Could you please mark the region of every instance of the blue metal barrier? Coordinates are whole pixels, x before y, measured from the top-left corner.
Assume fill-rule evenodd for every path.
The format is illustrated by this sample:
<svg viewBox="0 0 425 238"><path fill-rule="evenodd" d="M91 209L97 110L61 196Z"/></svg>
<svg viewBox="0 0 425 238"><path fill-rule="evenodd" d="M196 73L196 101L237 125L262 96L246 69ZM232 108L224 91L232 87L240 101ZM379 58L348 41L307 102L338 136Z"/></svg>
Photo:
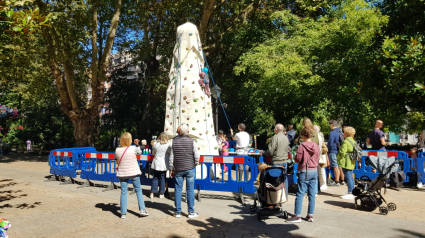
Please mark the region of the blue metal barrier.
<svg viewBox="0 0 425 238"><path fill-rule="evenodd" d="M390 157L394 157L400 162L396 162L399 164L399 170L403 170L403 171L406 175L406 180L405 178L404 182L408 182L409 180L409 176L408 178L407 173L411 171L412 161L412 159L408 158L408 157L407 153L399 151L380 151L364 150L363 155L361 159L361 168L359 168L359 163L357 162L353 171L354 175L355 173L355 178L359 179L363 176L367 176L372 180L378 177L379 173L373 173L372 171L372 167L368 166L366 166L365 161L367 157L372 156L376 156L381 157L379 156Z"/></svg>
<svg viewBox="0 0 425 238"><path fill-rule="evenodd" d="M209 156L205 155L200 157L200 166L196 167L197 176L195 180L195 187L198 191L198 200L200 200L200 190L206 190L228 192L251 193L256 193L256 188L254 185L258 174L257 165L254 158L247 156ZM87 180L79 188L93 185L91 181L103 181L112 183L104 191L116 188L115 182L119 182L119 178L116 177L116 162L114 153L106 153L98 152L92 147L79 148L61 149L51 151L49 158L49 164L51 168L51 173L55 175L66 176L74 179L77 175L77 170L81 170L80 178ZM154 156L142 154L136 156L142 172L140 179L142 185L152 185L152 177L151 164ZM168 187L172 188L176 187L174 178L167 178L166 180ZM227 175L223 174L225 164L228 169ZM243 165L242 173L238 169L238 165ZM236 167L233 174L232 167ZM242 202L244 198L241 196Z"/></svg>
<svg viewBox="0 0 425 238"><path fill-rule="evenodd" d="M75 148L59 149L51 151L48 160L50 168L50 172L53 176L47 181L52 181L59 180L58 176L70 177L70 180L64 181L66 182L62 184L71 184L76 182L72 179L77 177L77 170L81 170L81 166L85 152L90 151L95 151L95 148L91 147L87 147L81 148Z"/></svg>

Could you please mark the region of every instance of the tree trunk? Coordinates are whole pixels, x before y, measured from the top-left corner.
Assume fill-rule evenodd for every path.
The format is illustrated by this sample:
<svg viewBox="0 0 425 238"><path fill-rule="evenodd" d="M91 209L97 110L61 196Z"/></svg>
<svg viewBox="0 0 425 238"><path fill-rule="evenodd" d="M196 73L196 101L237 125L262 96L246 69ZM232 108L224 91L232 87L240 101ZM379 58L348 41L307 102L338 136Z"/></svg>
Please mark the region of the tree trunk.
<svg viewBox="0 0 425 238"><path fill-rule="evenodd" d="M96 119L93 119L93 116L83 116L79 117L75 117L71 119L74 126L74 135L76 143L75 147L78 147L95 146L94 139L95 127ZM93 110L92 114L93 113L97 113Z"/></svg>

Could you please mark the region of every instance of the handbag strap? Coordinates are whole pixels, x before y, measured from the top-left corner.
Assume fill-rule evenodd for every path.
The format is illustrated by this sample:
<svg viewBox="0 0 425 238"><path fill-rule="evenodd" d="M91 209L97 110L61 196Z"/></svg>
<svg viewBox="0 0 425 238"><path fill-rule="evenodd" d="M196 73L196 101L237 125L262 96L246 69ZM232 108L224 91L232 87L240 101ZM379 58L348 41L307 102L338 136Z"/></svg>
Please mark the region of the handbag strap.
<svg viewBox="0 0 425 238"><path fill-rule="evenodd" d="M116 170L118 171L119 166L123 157L125 153L129 147L129 145L125 150L121 157L117 167Z"/></svg>

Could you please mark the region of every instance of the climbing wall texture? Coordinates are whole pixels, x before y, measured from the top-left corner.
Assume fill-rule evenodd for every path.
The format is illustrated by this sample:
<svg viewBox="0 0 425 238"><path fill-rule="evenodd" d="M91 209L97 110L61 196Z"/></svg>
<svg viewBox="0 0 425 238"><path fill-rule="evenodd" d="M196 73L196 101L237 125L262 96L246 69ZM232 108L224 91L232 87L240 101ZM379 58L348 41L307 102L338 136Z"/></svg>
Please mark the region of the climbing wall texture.
<svg viewBox="0 0 425 238"><path fill-rule="evenodd" d="M171 68L169 76L170 80L167 91L166 102L166 111L164 129L165 132L172 137L176 135L177 127L183 124L188 124L190 129L189 134L197 138L198 150L201 155L218 155L212 111L211 97L208 93L208 80L200 79L206 75L202 74L205 66L205 61L203 56L201 44L197 27L193 24L189 22L181 25L177 29L176 44L174 48Z"/></svg>

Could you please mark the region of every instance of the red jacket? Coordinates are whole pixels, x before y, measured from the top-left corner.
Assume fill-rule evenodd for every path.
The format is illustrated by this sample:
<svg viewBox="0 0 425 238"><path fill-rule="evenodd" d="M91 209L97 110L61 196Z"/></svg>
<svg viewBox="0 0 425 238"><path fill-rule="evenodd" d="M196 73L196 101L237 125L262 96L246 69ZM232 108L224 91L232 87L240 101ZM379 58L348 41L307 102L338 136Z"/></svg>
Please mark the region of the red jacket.
<svg viewBox="0 0 425 238"><path fill-rule="evenodd" d="M303 143L298 147L297 153L294 159L295 163L298 163L298 169L299 171L305 169L306 169L305 166L311 155L311 158L308 165L308 169L317 169L320 156L320 150L317 144L311 141L308 141Z"/></svg>

